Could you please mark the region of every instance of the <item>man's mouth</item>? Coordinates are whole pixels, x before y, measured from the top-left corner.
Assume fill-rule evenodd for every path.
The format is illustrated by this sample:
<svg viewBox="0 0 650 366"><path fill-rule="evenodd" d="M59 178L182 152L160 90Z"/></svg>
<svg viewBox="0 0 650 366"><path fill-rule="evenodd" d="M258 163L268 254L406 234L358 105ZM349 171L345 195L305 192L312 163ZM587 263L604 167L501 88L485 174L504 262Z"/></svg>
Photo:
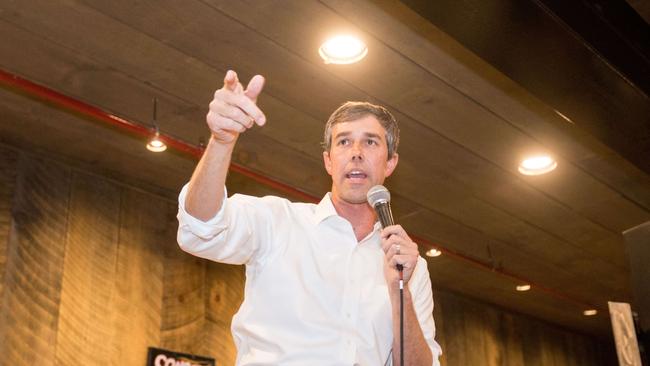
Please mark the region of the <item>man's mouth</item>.
<svg viewBox="0 0 650 366"><path fill-rule="evenodd" d="M367 178L367 176L363 171L357 170L353 170L346 174L346 178L351 179L363 179Z"/></svg>

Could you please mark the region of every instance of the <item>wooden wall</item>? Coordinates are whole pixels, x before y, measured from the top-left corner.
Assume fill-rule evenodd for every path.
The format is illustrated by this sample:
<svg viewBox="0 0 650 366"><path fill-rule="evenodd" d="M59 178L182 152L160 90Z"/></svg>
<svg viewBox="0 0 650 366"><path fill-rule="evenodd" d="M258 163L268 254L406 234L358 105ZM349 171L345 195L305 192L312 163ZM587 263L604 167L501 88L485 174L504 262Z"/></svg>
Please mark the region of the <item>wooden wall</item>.
<svg viewBox="0 0 650 366"><path fill-rule="evenodd" d="M499 366L519 365L532 366L558 366L617 365L613 340L601 340L564 329L524 315L513 313L479 301L465 298L451 292L434 289L435 308L434 313L438 335L438 340L443 349L442 366L480 365Z"/></svg>
<svg viewBox="0 0 650 366"><path fill-rule="evenodd" d="M0 365L144 365L148 345L215 357L223 365L234 364L235 353L229 330L230 318L242 301L244 276L241 268L215 264L186 255L176 246L176 202L160 197L61 164L0 145Z"/></svg>
<svg viewBox="0 0 650 366"><path fill-rule="evenodd" d="M186 255L176 245L176 204L174 200L154 195L71 167L53 160L0 145L0 365L145 365L147 346L154 346L214 357L220 365L234 365L235 353L230 334L230 319L242 300L244 275L243 268L212 263ZM555 365L611 365L611 345L520 315L513 314L445 291L436 291L436 317L439 341L444 349L443 365Z"/></svg>

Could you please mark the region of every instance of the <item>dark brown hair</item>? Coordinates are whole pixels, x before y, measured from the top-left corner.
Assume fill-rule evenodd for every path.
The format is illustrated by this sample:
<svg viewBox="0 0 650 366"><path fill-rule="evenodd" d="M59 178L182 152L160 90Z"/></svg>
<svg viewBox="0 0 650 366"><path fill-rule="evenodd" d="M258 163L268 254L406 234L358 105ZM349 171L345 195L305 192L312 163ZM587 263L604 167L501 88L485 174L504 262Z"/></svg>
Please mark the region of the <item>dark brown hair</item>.
<svg viewBox="0 0 650 366"><path fill-rule="evenodd" d="M386 132L386 137L389 160L397 151L399 143L399 128L397 122L392 114L384 107L366 102L356 102L348 101L335 110L329 118L325 127L324 136L322 144L325 151L329 151L331 147L332 131L333 126L338 123L354 121L369 115L376 117L378 121L384 128Z"/></svg>

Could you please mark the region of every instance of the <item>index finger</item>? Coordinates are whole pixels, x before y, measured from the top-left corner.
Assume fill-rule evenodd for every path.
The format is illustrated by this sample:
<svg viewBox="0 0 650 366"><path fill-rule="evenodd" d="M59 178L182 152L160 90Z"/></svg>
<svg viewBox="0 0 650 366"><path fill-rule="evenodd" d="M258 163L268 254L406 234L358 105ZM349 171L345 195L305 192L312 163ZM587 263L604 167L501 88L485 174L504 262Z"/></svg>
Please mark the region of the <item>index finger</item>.
<svg viewBox="0 0 650 366"><path fill-rule="evenodd" d="M236 72L232 70L228 70L224 78L224 88L230 91L236 91L237 87L239 83L238 77Z"/></svg>
<svg viewBox="0 0 650 366"><path fill-rule="evenodd" d="M392 225L384 228L381 232L381 238L387 238L391 236L392 235L396 235L406 239L410 239L403 228L399 225Z"/></svg>

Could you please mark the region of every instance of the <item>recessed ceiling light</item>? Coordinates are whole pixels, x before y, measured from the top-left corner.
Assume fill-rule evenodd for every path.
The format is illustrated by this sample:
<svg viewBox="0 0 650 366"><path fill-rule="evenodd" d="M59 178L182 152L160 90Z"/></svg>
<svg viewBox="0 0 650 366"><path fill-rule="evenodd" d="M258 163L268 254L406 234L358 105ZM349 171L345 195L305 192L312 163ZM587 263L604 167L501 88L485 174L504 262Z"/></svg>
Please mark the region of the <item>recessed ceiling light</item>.
<svg viewBox="0 0 650 366"><path fill-rule="evenodd" d="M516 286L516 290L520 292L529 291L531 289L531 285L527 284L523 284L525 285L518 285Z"/></svg>
<svg viewBox="0 0 650 366"><path fill-rule="evenodd" d="M536 156L525 159L520 165L518 169L521 174L528 175L539 175L547 173L553 170L557 167L557 163L552 157L545 155L540 156Z"/></svg>
<svg viewBox="0 0 650 366"><path fill-rule="evenodd" d="M588 316L593 316L597 314L597 310L593 309L583 310L583 315Z"/></svg>
<svg viewBox="0 0 650 366"><path fill-rule="evenodd" d="M340 35L329 39L319 47L319 53L327 65L328 64L349 64L357 62L364 58L368 52L367 47L364 42L357 38L349 35Z"/></svg>
<svg viewBox="0 0 650 366"><path fill-rule="evenodd" d="M429 250L425 253L426 256L433 257L437 257L441 255L442 253L440 250L433 248Z"/></svg>
<svg viewBox="0 0 650 366"><path fill-rule="evenodd" d="M167 148L166 144L159 138L159 133L156 133L148 142L146 146L146 147L149 151L156 152L162 152L166 150Z"/></svg>

